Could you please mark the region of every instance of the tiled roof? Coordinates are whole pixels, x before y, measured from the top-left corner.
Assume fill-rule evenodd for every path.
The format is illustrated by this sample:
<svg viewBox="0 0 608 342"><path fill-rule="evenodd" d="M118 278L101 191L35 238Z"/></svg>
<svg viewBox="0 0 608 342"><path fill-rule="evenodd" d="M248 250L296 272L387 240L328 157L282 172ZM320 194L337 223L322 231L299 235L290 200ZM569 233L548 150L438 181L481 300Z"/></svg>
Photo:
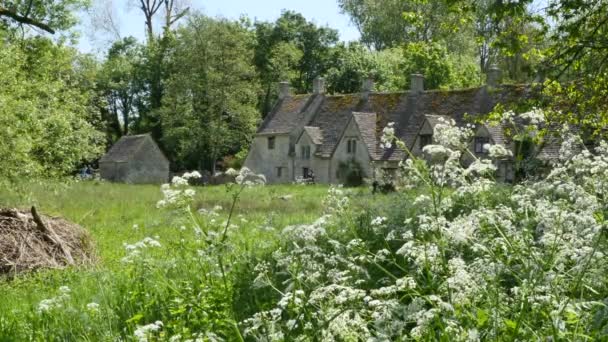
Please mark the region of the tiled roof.
<svg viewBox="0 0 608 342"><path fill-rule="evenodd" d="M281 100L259 130L258 134L287 134L299 127L309 126L318 127L322 137L317 153L320 157L331 157L342 133L354 113L376 113L375 133L376 140L389 122L394 122L396 136L405 142L407 147L412 145L427 114L452 118L459 124L467 122L465 114L472 116L489 113L497 103L510 103L531 97L532 92L530 86L516 85L503 85L489 90L485 87L448 91L436 90L413 94L408 92L380 93L370 93L365 101L359 94L337 95L298 95ZM378 160L401 160L405 158L405 152L397 149L381 150L377 145L375 156ZM307 117L306 112L313 107L315 112ZM369 135L368 126L364 128ZM311 105L314 101L320 105ZM499 139L499 134L494 132Z"/></svg>
<svg viewBox="0 0 608 342"><path fill-rule="evenodd" d="M309 126L319 127L322 132L322 143L317 149L315 154L321 157L328 158L332 155L337 145L341 135L349 121L353 111L356 111L361 100L358 95L338 95L336 96L327 96L320 107L319 111L311 121Z"/></svg>
<svg viewBox="0 0 608 342"><path fill-rule="evenodd" d="M309 136L312 140L315 145L321 145L323 142L323 134L322 130L318 127L308 126L304 126L304 130Z"/></svg>
<svg viewBox="0 0 608 342"><path fill-rule="evenodd" d="M353 112L353 118L358 128L361 135L362 139L366 146L373 161L381 158L378 144L376 125L377 121L377 117L376 113L367 113Z"/></svg>
<svg viewBox="0 0 608 342"><path fill-rule="evenodd" d="M139 149L144 143L146 138L150 138L149 134L145 134L141 135L124 136L120 138L100 160L100 162L125 162L129 160Z"/></svg>
<svg viewBox="0 0 608 342"><path fill-rule="evenodd" d="M279 100L279 101L271 113L269 113L258 131L258 134L289 134L299 125L304 124L305 116L305 110L307 106L312 99L312 96L304 95L296 95Z"/></svg>
<svg viewBox="0 0 608 342"><path fill-rule="evenodd" d="M505 134L505 128L503 124L484 124L484 125L495 144L504 145L508 144Z"/></svg>
<svg viewBox="0 0 608 342"><path fill-rule="evenodd" d="M436 125L441 124L449 123L451 119L450 116L444 115L440 115L426 114L425 116L427 121L433 129L434 129Z"/></svg>

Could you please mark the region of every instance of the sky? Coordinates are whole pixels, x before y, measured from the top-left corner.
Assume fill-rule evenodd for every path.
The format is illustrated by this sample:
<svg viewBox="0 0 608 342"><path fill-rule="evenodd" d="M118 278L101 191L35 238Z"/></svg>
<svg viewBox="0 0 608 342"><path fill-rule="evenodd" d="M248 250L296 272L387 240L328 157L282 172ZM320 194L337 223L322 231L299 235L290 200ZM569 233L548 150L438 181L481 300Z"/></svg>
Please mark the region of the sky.
<svg viewBox="0 0 608 342"><path fill-rule="evenodd" d="M237 19L244 14L252 19L262 21L274 21L281 15L282 10L291 10L301 13L309 20L321 26L327 26L339 30L341 41L353 41L359 38L359 33L348 17L341 13L336 0L190 0L192 9L197 10L208 16L219 16L231 19ZM142 40L145 38L144 20L138 9L133 6L134 0L93 0L94 5L92 11L98 11L102 4L106 4L111 1L114 15L117 19L121 37L134 36ZM108 36L103 36L95 29L89 14L83 14L81 29L83 34L77 47L83 52L99 53L107 50L109 42Z"/></svg>

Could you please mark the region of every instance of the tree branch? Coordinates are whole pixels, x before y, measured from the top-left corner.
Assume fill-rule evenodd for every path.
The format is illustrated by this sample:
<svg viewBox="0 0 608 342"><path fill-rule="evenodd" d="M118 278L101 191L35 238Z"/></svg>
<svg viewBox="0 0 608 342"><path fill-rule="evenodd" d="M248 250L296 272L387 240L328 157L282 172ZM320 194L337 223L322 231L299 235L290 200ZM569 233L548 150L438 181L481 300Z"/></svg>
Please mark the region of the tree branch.
<svg viewBox="0 0 608 342"><path fill-rule="evenodd" d="M7 17L12 19L20 23L25 24L36 27L45 31L49 33L54 34L56 31L46 24L27 17L28 16L22 16L15 12L2 7L0 7L0 17Z"/></svg>

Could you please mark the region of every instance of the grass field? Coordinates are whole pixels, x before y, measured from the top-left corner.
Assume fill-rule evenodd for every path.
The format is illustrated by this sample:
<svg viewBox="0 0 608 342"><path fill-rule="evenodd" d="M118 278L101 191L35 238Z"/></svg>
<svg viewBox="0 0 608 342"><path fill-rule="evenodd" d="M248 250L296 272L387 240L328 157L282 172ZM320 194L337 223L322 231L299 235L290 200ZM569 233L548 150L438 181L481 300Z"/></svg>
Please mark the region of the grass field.
<svg viewBox="0 0 608 342"><path fill-rule="evenodd" d="M12 279L0 279L0 340L12 340L11 335L32 329L32 334L20 335L20 338L39 339L56 323L66 331L56 336L67 339L77 338L88 339L82 332L86 323L81 322L73 326L45 321L35 322L36 307L41 300L55 296L59 287L66 286L70 288L74 307L85 307L88 302L104 302L108 305L124 305L124 301L117 297L130 295L122 284L129 282L124 273L121 260L125 255L124 243L134 243L146 237L156 237L165 244L178 243L181 236L176 232L174 218L166 211L156 208L156 203L161 197L160 187L151 185L130 185L93 182L49 183L40 182L21 186L18 191L3 191L0 195L0 207L27 207L35 204L42 213L53 216L61 216L83 226L89 231L95 246L98 262L92 267L57 270L46 270L20 275ZM234 235L233 244L242 251L252 254L261 254L272 249L278 232L285 226L312 222L324 212L322 202L328 190L327 186L306 186L282 185L250 188L244 190L235 212L237 222L244 222L239 233ZM196 196L193 202L194 209L222 207L220 219L226 215L232 201L224 186L196 187ZM105 326L97 324L96 329L107 331L90 332L94 339L118 339L117 326ZM122 325L142 308L119 308L127 312L109 320L107 324ZM363 199L370 195L367 189L354 190ZM174 258L167 254L166 259Z"/></svg>
<svg viewBox="0 0 608 342"><path fill-rule="evenodd" d="M92 182L80 182L78 183L33 183L23 187L20 192L8 192L0 193L0 206L28 208L35 204L43 213L53 216L61 216L85 227L92 235L103 266L109 266L123 255L122 242L135 241L144 237L158 235L164 240L174 238L174 229L167 229L171 218L163 211L156 208L156 204L162 197L158 185L133 185ZM311 222L322 213L322 201L327 191L327 186L307 186L277 185L245 189L239 202L236 214L242 215L254 226L279 229L291 224ZM230 197L226 192L225 186L211 186L209 187L195 187L197 193L194 202L194 209L210 209L217 205L222 206L227 211L231 203ZM280 198L285 196L291 197L286 200Z"/></svg>

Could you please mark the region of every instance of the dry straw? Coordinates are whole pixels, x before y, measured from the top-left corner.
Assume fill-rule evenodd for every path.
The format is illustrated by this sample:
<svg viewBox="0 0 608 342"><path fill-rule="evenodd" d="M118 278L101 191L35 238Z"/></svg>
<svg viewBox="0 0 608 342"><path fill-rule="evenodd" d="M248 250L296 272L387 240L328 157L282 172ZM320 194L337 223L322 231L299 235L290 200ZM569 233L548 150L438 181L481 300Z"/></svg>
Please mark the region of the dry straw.
<svg viewBox="0 0 608 342"><path fill-rule="evenodd" d="M59 218L50 217L38 214L37 209L33 206L29 212L16 209L6 209L0 208L0 274L11 274L43 268L61 268L72 265L90 264L93 260L92 245L90 237L86 231L78 225Z"/></svg>

